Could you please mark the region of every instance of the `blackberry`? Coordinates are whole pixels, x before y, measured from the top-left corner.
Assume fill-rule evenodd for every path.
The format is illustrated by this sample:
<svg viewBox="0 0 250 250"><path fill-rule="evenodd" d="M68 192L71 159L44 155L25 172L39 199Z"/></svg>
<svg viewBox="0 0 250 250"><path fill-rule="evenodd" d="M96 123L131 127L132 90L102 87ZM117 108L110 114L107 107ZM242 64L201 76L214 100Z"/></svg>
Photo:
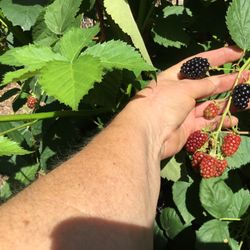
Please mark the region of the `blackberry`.
<svg viewBox="0 0 250 250"><path fill-rule="evenodd" d="M234 106L239 109L243 109L242 110L247 108L250 97L250 85L245 83L244 83L236 86L233 91L232 96Z"/></svg>
<svg viewBox="0 0 250 250"><path fill-rule="evenodd" d="M207 59L208 58L197 57L195 57L182 64L180 71L181 75L185 78L192 79L200 79L206 76L206 72L208 71L210 65Z"/></svg>

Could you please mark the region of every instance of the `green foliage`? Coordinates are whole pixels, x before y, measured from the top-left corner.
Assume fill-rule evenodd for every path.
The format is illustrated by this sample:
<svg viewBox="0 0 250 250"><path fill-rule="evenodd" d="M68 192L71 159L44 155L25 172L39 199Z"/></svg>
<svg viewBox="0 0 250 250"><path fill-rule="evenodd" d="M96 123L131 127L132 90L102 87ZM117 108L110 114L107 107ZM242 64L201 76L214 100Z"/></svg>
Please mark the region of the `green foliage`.
<svg viewBox="0 0 250 250"><path fill-rule="evenodd" d="M80 101L82 97L88 93L89 89L91 89L95 82L100 82L102 78L103 70L102 66L99 60L89 55L83 55L73 62L54 61L49 63L41 70L40 83L43 89L50 95L56 98L61 102L65 104L70 106L73 110L77 110Z"/></svg>
<svg viewBox="0 0 250 250"><path fill-rule="evenodd" d="M105 43L99 44L88 48L84 53L96 57L100 58L103 67L108 70L112 70L113 68L120 69L127 69L137 74L143 71L154 71L155 69L154 67L148 64L144 61L139 53L132 47L121 41L116 41L112 40Z"/></svg>
<svg viewBox="0 0 250 250"><path fill-rule="evenodd" d="M45 18L45 22L48 28L54 33L58 35L62 35L67 29L73 26L74 26L76 13L78 12L81 2L81 0L73 0L75 1L67 0L55 0L52 4L47 7L46 12L44 18Z"/></svg>
<svg viewBox="0 0 250 250"><path fill-rule="evenodd" d="M239 47L245 50L250 50L250 27L249 29L250 18L249 14L250 8L250 2L247 0L234 0L228 9L226 20L229 31L232 38Z"/></svg>
<svg viewBox="0 0 250 250"><path fill-rule="evenodd" d="M79 0L29 1L25 3L21 1L1 0L0 5L0 57L1 87L16 81L15 86L0 97L0 108L3 101L11 101L14 112L23 113L22 115L12 114L0 117L0 201L3 202L32 182L41 174L45 174L53 168L58 159L63 160L65 156L81 147L91 137L125 106L138 90L147 86L151 76L185 58L196 53L234 43L247 52L250 48L249 16L250 4L249 0L207 0L197 1L185 0L183 4L173 4L169 1L139 0L140 1L122 0L111 1ZM187 248L201 250L209 249L248 250L250 246L249 235L250 215L249 172L250 160L249 113L241 112L239 130L246 132L241 137L242 141L237 153L227 159L229 167L222 177L207 179L201 179L199 172L191 167L190 158L183 149L173 157L162 161L161 176L162 184L154 228L155 232L154 243L154 250ZM38 99L37 106L31 110L26 105L27 97L31 95ZM230 63L223 66L223 73L230 73L236 64ZM238 66L246 63L248 54L244 55ZM227 92L212 99L229 97Z"/></svg>
<svg viewBox="0 0 250 250"><path fill-rule="evenodd" d="M118 0L114 1L110 0L104 0L104 5L108 14L111 16L115 23L117 23L122 30L127 34L128 34L133 42L135 47L139 49L142 55L146 61L150 64L152 64L143 40L140 33L132 14L130 7L126 0ZM128 19L129 21L129 26L128 23Z"/></svg>
<svg viewBox="0 0 250 250"><path fill-rule="evenodd" d="M233 197L233 193L231 190L222 179L218 178L213 178L209 179L203 179L201 182L200 188L200 192L199 194L202 205L205 209L209 213L216 218L220 218L227 217L227 211L229 207L231 204Z"/></svg>
<svg viewBox="0 0 250 250"><path fill-rule="evenodd" d="M0 156L9 156L14 154L17 155L23 155L31 153L31 152L26 150L19 146L16 142L11 140L6 137L2 136L0 136Z"/></svg>
<svg viewBox="0 0 250 250"><path fill-rule="evenodd" d="M15 1L7 0L1 0L0 5L0 7L6 18L10 21L11 21L14 26L17 25L21 27L24 31L26 30L30 30L33 25L34 25L40 13L43 9L43 7L42 6L38 4L30 5L15 3Z"/></svg>

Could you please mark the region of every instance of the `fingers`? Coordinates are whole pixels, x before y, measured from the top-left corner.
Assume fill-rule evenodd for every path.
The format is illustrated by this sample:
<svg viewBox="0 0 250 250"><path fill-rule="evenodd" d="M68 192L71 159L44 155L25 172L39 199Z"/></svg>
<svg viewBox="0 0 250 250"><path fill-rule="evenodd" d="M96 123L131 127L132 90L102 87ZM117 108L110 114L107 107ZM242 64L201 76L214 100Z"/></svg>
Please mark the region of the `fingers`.
<svg viewBox="0 0 250 250"><path fill-rule="evenodd" d="M238 76L237 72L232 74L228 74L215 76L208 77L200 80L185 80L181 81L181 83L183 87L192 98L197 99L198 99L225 92L231 90L234 85ZM249 70L248 72L244 72L238 80L239 84L245 81L245 79L249 79L250 74Z"/></svg>
<svg viewBox="0 0 250 250"><path fill-rule="evenodd" d="M194 57L200 57L207 58L209 63L210 63L210 66L218 66L222 65L226 63L233 62L239 59L243 55L243 51L242 50L235 46L228 46L230 47L225 47L214 50L209 51L200 53L190 57L183 60L177 64L164 71L159 75L162 77L172 80L178 80L179 78L178 76L180 71L181 65L188 60Z"/></svg>
<svg viewBox="0 0 250 250"><path fill-rule="evenodd" d="M210 130L215 130L218 126L221 120L221 116L217 116L215 119L211 120L206 120L205 118L201 117L197 118L196 121L196 125L195 130L199 130L206 127L212 129ZM230 117L226 117L223 123L223 128L230 128L238 124L238 118L232 116Z"/></svg>

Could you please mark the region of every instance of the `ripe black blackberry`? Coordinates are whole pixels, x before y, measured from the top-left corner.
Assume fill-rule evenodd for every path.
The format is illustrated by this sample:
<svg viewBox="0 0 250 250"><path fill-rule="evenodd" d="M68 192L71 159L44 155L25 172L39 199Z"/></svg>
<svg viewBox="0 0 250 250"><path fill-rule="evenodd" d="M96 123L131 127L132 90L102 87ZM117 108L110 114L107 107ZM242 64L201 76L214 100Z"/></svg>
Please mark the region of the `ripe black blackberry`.
<svg viewBox="0 0 250 250"><path fill-rule="evenodd" d="M190 79L200 79L204 77L205 77L210 65L207 59L207 58L198 57L194 57L186 62L181 66L180 72L182 76L182 77Z"/></svg>
<svg viewBox="0 0 250 250"><path fill-rule="evenodd" d="M250 85L245 83L241 84L240 84L235 87L232 94L233 103L235 107L242 110L247 108L250 98Z"/></svg>

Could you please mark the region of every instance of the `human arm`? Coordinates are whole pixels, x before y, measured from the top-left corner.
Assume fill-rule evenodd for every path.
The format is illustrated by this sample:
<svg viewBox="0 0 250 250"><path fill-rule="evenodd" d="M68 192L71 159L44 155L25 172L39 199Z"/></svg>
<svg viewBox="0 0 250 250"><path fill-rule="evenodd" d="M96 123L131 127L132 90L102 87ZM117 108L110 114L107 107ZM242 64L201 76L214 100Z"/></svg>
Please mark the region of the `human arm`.
<svg viewBox="0 0 250 250"><path fill-rule="evenodd" d="M152 228L160 186L160 160L172 155L181 149L190 133L215 121L206 121L202 116L204 105L196 106L196 99L222 92L230 89L233 85L236 75L225 75L209 77L201 80L179 80L178 75L180 63L159 74L157 83L152 81L149 86L140 92L136 96L113 121L82 150L73 157L46 176L41 178L5 204L0 209L0 249L63 249L102 249L107 250L117 249L121 250L146 249L152 249ZM240 57L241 51L230 48L223 48L218 50L204 53L213 66L236 60Z"/></svg>

